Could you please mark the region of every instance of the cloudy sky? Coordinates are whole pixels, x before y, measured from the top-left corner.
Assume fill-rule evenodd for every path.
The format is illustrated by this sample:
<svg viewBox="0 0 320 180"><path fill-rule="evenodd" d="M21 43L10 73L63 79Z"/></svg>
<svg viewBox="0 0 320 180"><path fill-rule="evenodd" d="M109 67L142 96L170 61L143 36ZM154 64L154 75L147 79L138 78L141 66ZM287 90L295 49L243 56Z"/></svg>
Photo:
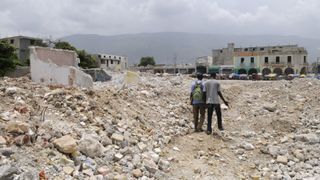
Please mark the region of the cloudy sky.
<svg viewBox="0 0 320 180"><path fill-rule="evenodd" d="M73 34L92 34L111 35L132 33L153 32L188 32L222 34L256 34L293 35L308 37L320 38L320 0L0 0L0 36L23 35L42 37L47 37L50 35L55 38Z"/></svg>

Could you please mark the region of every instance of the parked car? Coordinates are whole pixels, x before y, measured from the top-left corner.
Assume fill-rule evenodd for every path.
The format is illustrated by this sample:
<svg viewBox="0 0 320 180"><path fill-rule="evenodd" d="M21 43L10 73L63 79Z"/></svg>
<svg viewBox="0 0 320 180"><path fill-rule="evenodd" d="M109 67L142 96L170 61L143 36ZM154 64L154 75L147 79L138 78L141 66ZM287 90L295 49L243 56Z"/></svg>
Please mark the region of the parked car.
<svg viewBox="0 0 320 180"><path fill-rule="evenodd" d="M267 75L264 76L268 79L266 80L276 80L277 78L277 74L269 74Z"/></svg>
<svg viewBox="0 0 320 180"><path fill-rule="evenodd" d="M294 79L294 75L293 74L289 74L286 76L286 80L293 80Z"/></svg>
<svg viewBox="0 0 320 180"><path fill-rule="evenodd" d="M239 79L242 80L248 80L248 75L246 74L240 74L240 75Z"/></svg>
<svg viewBox="0 0 320 180"><path fill-rule="evenodd" d="M235 73L233 73L229 75L229 79L233 79L238 80L240 79L240 75Z"/></svg>
<svg viewBox="0 0 320 180"><path fill-rule="evenodd" d="M306 78L306 75L304 74L302 74L298 77L301 78Z"/></svg>
<svg viewBox="0 0 320 180"><path fill-rule="evenodd" d="M278 77L277 75L277 80L284 80L286 77L283 75L279 75Z"/></svg>

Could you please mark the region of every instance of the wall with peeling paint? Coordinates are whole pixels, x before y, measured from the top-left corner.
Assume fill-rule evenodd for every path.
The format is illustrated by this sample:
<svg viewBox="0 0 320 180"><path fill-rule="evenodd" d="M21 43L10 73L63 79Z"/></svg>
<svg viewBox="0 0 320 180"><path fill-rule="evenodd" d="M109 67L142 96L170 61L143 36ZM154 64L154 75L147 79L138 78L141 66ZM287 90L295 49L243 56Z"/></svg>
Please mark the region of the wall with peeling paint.
<svg viewBox="0 0 320 180"><path fill-rule="evenodd" d="M59 85L79 87L84 87L89 88L93 86L93 81L90 75L87 74L80 70L77 65L79 61L75 52L71 51L48 48L38 47L30 47L30 64L31 78L34 82L53 85Z"/></svg>

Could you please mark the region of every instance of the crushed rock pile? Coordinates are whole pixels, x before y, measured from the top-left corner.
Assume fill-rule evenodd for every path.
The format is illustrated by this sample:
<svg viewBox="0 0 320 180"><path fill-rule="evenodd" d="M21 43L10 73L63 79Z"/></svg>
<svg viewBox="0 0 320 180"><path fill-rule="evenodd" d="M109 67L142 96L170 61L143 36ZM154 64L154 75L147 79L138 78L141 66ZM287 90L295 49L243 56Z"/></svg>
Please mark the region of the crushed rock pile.
<svg viewBox="0 0 320 180"><path fill-rule="evenodd" d="M183 84L183 77L159 77L145 76L136 84L119 87L113 86L98 86L95 90L57 87L59 86L43 86L33 83L27 78L12 79L6 78L0 81L0 179L39 179L39 176L45 176L51 179L91 179L158 178L165 178L165 173L169 167L168 160L162 158L162 148L168 144L173 136L188 134L192 128L190 109L187 102L189 85Z"/></svg>
<svg viewBox="0 0 320 180"><path fill-rule="evenodd" d="M285 179L315 179L320 178L320 95L320 81L316 79L296 79L291 81L258 82L249 84L238 89L236 93L241 94L234 103L237 113L234 114L230 113L226 115L230 120L229 126L232 126L231 136L235 138L235 144L230 147L240 162L249 162L253 164L259 177L267 178L276 180ZM244 174L244 178L251 178L249 174ZM235 91L232 88L227 90L229 93Z"/></svg>
<svg viewBox="0 0 320 180"><path fill-rule="evenodd" d="M111 83L96 83L93 89L66 88L57 86L43 86L36 84L25 78L11 79L6 77L0 81L0 179L37 179L42 178L57 179L169 179L170 166L175 163L174 159L166 158L164 150L173 138L179 137L189 134L193 131L191 108L189 104L189 90L192 79L186 76L167 76L161 77L142 73L137 84L123 85L123 75L119 74ZM309 79L298 79L291 81L258 82L238 81L222 81L223 93L230 102L231 106L230 110L223 109L223 115L227 132L232 140L224 142L240 163L254 165L254 173L259 177L274 179L292 179L315 178L320 174L320 105L320 81ZM251 174L242 174L244 178L251 179Z"/></svg>

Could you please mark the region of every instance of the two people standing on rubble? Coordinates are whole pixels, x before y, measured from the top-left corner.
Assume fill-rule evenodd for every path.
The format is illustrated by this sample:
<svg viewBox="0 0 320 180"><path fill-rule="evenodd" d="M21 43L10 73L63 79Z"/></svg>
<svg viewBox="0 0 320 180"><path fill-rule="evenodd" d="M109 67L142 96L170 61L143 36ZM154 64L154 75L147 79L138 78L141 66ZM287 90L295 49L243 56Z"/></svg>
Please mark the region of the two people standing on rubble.
<svg viewBox="0 0 320 180"><path fill-rule="evenodd" d="M195 130L197 132L201 132L205 116L205 111L208 107L207 114L207 130L206 132L208 135L212 133L212 119L213 111L215 110L217 117L218 125L218 129L223 132L224 129L222 123L222 117L220 104L219 100L219 96L227 106L229 106L228 102L224 98L221 92L220 87L220 83L216 79L216 73L211 74L211 79L204 83L203 81L203 76L201 73L197 73L197 80L193 82L192 81L190 99L193 107L193 111ZM199 119L199 113L200 115L200 122ZM201 89L201 94L200 92Z"/></svg>

